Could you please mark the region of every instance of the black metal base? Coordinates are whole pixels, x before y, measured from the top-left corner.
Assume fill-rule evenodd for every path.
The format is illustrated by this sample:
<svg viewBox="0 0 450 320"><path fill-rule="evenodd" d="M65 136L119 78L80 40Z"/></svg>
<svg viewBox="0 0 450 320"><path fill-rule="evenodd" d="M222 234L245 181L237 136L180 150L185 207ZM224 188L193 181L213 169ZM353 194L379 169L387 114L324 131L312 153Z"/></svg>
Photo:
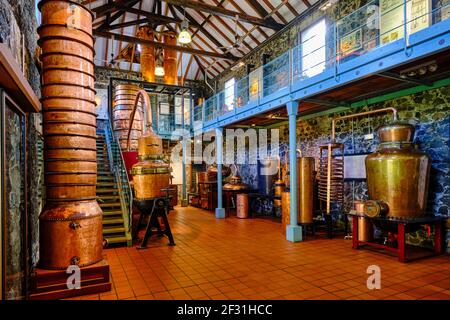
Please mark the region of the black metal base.
<svg viewBox="0 0 450 320"><path fill-rule="evenodd" d="M140 212L140 214L136 231L134 238L137 238L137 234L140 226L142 222L144 215L149 211L149 216L147 225L144 237L141 242L137 249L143 249L147 248L147 244L149 239L153 234L153 229L155 226L157 230L156 234L160 237L164 236L164 235L168 237L170 246L174 246L175 244L173 236L171 231L169 222L167 216L170 206L170 198L165 197L161 198L157 198L140 200L134 199L134 204ZM158 217L162 218L165 226L163 231L159 222Z"/></svg>

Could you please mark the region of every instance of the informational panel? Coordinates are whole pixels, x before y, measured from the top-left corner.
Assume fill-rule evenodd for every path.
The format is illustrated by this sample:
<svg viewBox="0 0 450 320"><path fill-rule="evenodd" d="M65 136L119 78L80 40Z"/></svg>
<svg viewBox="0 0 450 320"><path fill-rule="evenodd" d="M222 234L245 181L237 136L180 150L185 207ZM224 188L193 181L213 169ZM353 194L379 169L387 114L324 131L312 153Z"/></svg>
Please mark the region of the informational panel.
<svg viewBox="0 0 450 320"><path fill-rule="evenodd" d="M249 102L254 101L258 99L259 92L262 81L262 68L257 68L256 70L252 71L249 75Z"/></svg>
<svg viewBox="0 0 450 320"><path fill-rule="evenodd" d="M359 180L366 179L365 157L366 159L367 155L367 154L364 154L360 155L345 155L344 158L344 179L351 180Z"/></svg>
<svg viewBox="0 0 450 320"><path fill-rule="evenodd" d="M404 37L404 0L380 0L380 34L381 44L386 44L390 42L395 41ZM407 29L408 34L412 34L429 26L431 21L431 0L408 0L406 5Z"/></svg>

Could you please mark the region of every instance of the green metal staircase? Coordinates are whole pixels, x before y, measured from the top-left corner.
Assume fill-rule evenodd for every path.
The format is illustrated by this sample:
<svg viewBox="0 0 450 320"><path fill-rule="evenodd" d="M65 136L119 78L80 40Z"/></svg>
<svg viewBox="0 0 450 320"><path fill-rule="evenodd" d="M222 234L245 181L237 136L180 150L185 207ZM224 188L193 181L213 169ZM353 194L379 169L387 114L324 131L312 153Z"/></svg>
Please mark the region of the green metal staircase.
<svg viewBox="0 0 450 320"><path fill-rule="evenodd" d="M126 203L129 195L124 195L124 189L120 180L120 176L117 171L117 166L111 163L110 159L114 160L112 147L110 138L105 131L97 131L97 186L96 191L99 204L103 211L103 236L108 242L108 246L117 245L123 245L132 246L132 239L130 230L130 208L129 203Z"/></svg>

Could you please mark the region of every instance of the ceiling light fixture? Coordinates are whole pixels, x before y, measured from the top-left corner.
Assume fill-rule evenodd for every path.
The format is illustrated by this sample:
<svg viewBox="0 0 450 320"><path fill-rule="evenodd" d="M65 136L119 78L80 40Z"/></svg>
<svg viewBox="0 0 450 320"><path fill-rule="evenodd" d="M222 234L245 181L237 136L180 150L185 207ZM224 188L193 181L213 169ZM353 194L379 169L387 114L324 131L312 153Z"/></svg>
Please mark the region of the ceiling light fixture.
<svg viewBox="0 0 450 320"><path fill-rule="evenodd" d="M178 36L178 40L180 44L188 44L192 42L192 39L190 34L188 31L189 24L186 18L186 9L184 6L183 13L183 20L180 27L181 30Z"/></svg>

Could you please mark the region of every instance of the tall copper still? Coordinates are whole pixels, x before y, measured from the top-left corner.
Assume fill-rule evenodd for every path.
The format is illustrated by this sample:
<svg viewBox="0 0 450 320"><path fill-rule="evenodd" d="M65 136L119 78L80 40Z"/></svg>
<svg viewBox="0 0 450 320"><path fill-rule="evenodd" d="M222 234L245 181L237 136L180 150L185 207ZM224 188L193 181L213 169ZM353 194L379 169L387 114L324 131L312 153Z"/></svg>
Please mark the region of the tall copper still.
<svg viewBox="0 0 450 320"><path fill-rule="evenodd" d="M177 85L178 83L178 79L177 56L177 51L171 49L165 48L164 51L164 84ZM164 39L164 43L169 45L176 46L177 42L176 34L173 32L169 32L164 34L163 39Z"/></svg>
<svg viewBox="0 0 450 320"><path fill-rule="evenodd" d="M403 218L415 218L424 215L426 206L430 167L430 158L424 153L418 150L416 145L413 142L414 130L414 126L406 123L394 122L379 128L378 133L380 140L380 144L375 152L366 157L366 170L369 196L371 200L367 201L365 205L365 213L370 217L384 215L388 217Z"/></svg>
<svg viewBox="0 0 450 320"><path fill-rule="evenodd" d="M140 57L140 61L141 73L144 80L148 82L155 82L155 48L153 44L147 43L143 43L139 46L141 47ZM152 29L148 26L140 26L137 35L140 39L153 42L154 36Z"/></svg>
<svg viewBox="0 0 450 320"><path fill-rule="evenodd" d="M118 139L121 149L126 151L127 147L127 136L130 122L130 118L136 98L136 96L140 89L138 86L131 84L120 84L115 87L114 99L113 116L114 132L116 139ZM141 101L139 101L137 107L133 124L131 136L131 145L130 150L134 151L138 149L138 139L142 134L142 130L144 119L143 109Z"/></svg>
<svg viewBox="0 0 450 320"><path fill-rule="evenodd" d="M93 58L92 13L84 6L70 0L42 0L38 6L42 14L42 24L39 28L39 44L42 49L43 75L42 94L46 197L46 204L40 216L40 266L47 269L65 269L70 265L87 266L102 260L102 212L96 200L96 126Z"/></svg>
<svg viewBox="0 0 450 320"><path fill-rule="evenodd" d="M170 182L171 170L168 164L164 161L163 152L162 139L152 131L152 120L150 98L145 90L140 90L136 97L135 104L130 119L130 124L128 134L128 146L130 146L131 134L137 106L141 98L144 100L144 106L146 109L147 122L144 134L138 139L138 156L139 162L133 165L132 170L135 198L141 200L165 196L165 192L161 189L168 189Z"/></svg>
<svg viewBox="0 0 450 320"><path fill-rule="evenodd" d="M314 177L315 159L312 157L301 157L297 159L297 167L298 203L298 223L304 223L304 224L313 222L314 200L313 193L314 195Z"/></svg>

